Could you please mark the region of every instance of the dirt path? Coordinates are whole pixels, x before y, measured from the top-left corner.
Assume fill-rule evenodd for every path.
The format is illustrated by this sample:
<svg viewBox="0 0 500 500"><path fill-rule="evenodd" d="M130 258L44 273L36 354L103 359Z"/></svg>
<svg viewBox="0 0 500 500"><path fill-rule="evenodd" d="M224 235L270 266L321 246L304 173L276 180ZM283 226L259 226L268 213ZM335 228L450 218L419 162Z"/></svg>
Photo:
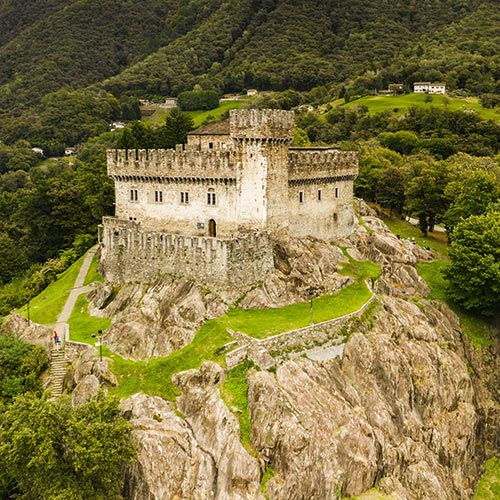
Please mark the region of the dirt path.
<svg viewBox="0 0 500 500"><path fill-rule="evenodd" d="M93 258L97 250L97 246L93 246L87 253L84 259L73 287L62 311L58 317L57 321L54 327L54 329L58 334L60 338L66 341L69 340L69 326L68 321L74 308L77 299L82 293L86 293L93 288L90 286L83 286L84 281L90 267Z"/></svg>

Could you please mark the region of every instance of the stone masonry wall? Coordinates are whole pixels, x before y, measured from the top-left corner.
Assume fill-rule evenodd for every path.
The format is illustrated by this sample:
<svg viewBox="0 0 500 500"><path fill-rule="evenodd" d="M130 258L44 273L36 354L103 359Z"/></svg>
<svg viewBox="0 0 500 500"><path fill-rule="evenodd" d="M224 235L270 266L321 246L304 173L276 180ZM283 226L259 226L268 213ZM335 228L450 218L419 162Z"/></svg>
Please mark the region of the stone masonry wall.
<svg viewBox="0 0 500 500"><path fill-rule="evenodd" d="M113 217L105 217L99 231L101 250L100 266L106 279L114 283L133 282L151 282L163 275L181 276L202 282L215 287L225 287L236 293L261 280L273 267L273 254L268 235L264 233L250 235L242 238L225 240L220 238L194 237L175 235L159 232L141 230L140 225L131 221L120 220Z"/></svg>
<svg viewBox="0 0 500 500"><path fill-rule="evenodd" d="M231 160L230 151L199 151L194 148L187 148L179 145L174 149L107 150L107 157L108 175L115 179L144 177L145 178L193 178L218 179L235 178L235 167Z"/></svg>
<svg viewBox="0 0 500 500"><path fill-rule="evenodd" d="M258 357L262 358L262 353L284 352L299 351L311 348L318 345L322 345L332 339L338 338L338 344L346 341L343 331L344 327L353 319L361 316L369 305L376 299L374 294L361 308L354 312L334 319L298 329L286 332L264 339L255 339L243 334L238 334L238 343L241 346L226 355L226 363L228 370L242 363L247 359Z"/></svg>

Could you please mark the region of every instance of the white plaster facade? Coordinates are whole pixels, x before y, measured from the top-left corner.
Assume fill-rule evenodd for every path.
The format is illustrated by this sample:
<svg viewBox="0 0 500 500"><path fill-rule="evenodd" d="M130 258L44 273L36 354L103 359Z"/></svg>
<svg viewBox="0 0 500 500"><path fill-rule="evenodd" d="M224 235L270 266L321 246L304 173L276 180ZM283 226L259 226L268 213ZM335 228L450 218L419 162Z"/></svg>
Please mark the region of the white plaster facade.
<svg viewBox="0 0 500 500"><path fill-rule="evenodd" d="M414 82L414 93L418 93L439 94L444 95L446 94L446 85L443 83L419 82Z"/></svg>

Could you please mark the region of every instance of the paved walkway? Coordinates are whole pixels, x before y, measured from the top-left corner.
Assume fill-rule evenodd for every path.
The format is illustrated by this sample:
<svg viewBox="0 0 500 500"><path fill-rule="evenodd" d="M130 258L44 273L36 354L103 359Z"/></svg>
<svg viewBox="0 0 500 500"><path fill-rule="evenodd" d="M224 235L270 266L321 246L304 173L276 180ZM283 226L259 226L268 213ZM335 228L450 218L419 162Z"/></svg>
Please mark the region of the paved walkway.
<svg viewBox="0 0 500 500"><path fill-rule="evenodd" d="M58 317L57 321L54 327L55 330L63 341L69 341L69 326L68 321L74 308L77 299L82 293L86 293L93 288L90 286L83 286L84 281L90 267L93 258L97 250L97 244L87 252L73 287L62 311Z"/></svg>

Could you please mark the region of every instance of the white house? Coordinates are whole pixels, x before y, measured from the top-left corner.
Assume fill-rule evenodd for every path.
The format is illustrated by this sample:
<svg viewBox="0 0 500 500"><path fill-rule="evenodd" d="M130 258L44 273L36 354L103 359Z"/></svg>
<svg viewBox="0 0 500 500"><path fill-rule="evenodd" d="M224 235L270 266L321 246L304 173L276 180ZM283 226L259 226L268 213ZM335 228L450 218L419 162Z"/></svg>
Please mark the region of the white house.
<svg viewBox="0 0 500 500"><path fill-rule="evenodd" d="M414 93L418 93L439 94L444 95L446 94L446 85L443 83L421 82L414 82Z"/></svg>

